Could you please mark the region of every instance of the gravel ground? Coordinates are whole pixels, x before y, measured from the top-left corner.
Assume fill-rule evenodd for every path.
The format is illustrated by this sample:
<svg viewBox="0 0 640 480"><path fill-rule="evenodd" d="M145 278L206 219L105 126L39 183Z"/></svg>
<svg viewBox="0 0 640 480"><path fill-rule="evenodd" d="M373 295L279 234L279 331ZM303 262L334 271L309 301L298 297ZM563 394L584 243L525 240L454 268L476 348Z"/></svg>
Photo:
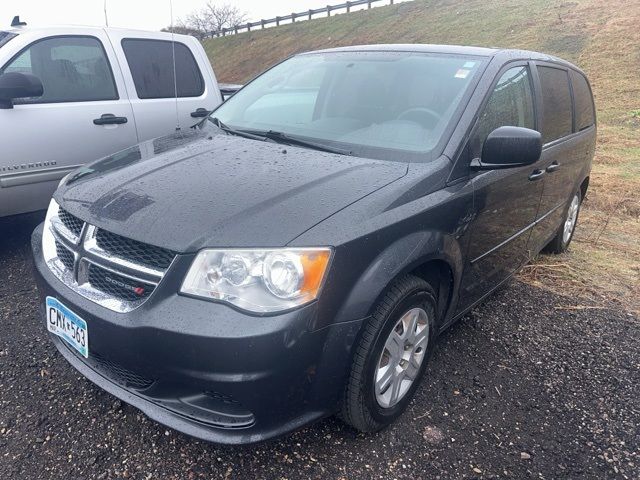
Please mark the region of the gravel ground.
<svg viewBox="0 0 640 480"><path fill-rule="evenodd" d="M30 268L29 234L39 219L37 215L0 220L0 411L0 479L110 479L114 478L155 479L238 478L245 479L492 478L640 478L640 322L633 315L611 308L576 308L572 301L514 281L442 336L413 404L399 422L383 432L367 436L358 434L331 418L278 441L241 448L220 447L197 441L161 426L87 382L57 354L37 313L37 296Z"/></svg>

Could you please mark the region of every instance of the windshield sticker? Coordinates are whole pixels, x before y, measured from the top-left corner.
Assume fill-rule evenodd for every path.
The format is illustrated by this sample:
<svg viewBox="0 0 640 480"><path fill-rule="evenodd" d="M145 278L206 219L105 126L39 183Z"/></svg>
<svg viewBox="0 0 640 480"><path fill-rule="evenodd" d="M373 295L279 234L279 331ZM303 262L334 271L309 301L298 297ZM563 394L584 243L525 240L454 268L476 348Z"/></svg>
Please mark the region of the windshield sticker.
<svg viewBox="0 0 640 480"><path fill-rule="evenodd" d="M476 62L472 61L467 61L463 66L464 69L472 69L476 64Z"/></svg>
<svg viewBox="0 0 640 480"><path fill-rule="evenodd" d="M456 72L455 77L455 78L466 79L468 75L470 72L470 70L464 69L460 69Z"/></svg>

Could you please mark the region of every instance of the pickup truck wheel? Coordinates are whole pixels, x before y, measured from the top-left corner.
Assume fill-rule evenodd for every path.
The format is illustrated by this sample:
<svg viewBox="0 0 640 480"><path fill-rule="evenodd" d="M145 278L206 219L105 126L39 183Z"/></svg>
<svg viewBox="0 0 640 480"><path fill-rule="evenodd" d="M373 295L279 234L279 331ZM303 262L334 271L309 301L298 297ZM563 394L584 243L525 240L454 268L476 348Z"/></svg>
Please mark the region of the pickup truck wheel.
<svg viewBox="0 0 640 480"><path fill-rule="evenodd" d="M545 246L544 251L548 253L559 254L566 251L573 237L578 219L582 199L580 190L579 188L572 198L566 211L561 224L555 236L550 243Z"/></svg>
<svg viewBox="0 0 640 480"><path fill-rule="evenodd" d="M417 277L409 275L396 281L377 306L374 313L365 326L355 352L345 391L340 417L347 423L362 432L371 432L379 430L390 424L404 412L418 386L436 339L436 319L437 305L434 290L427 282Z"/></svg>

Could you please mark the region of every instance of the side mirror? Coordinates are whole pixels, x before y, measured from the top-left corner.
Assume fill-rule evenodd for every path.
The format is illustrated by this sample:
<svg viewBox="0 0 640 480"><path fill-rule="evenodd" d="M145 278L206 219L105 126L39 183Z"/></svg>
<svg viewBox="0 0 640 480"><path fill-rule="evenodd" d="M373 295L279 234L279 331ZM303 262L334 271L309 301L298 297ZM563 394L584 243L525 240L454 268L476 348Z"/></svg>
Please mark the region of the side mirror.
<svg viewBox="0 0 640 480"><path fill-rule="evenodd" d="M243 85L235 84L220 84L219 86L223 101L223 102L227 100L231 97L239 90L243 87Z"/></svg>
<svg viewBox="0 0 640 480"><path fill-rule="evenodd" d="M489 134L483 145L481 159L474 159L471 163L471 168L475 170L485 170L511 168L524 166L533 164L540 158L542 150L542 142L541 135L538 131L520 127L504 126L498 128Z"/></svg>
<svg viewBox="0 0 640 480"><path fill-rule="evenodd" d="M44 91L42 83L37 77L33 75L14 72L10 72L0 75L0 109L9 109L13 108L13 99L31 97L39 97L43 95Z"/></svg>

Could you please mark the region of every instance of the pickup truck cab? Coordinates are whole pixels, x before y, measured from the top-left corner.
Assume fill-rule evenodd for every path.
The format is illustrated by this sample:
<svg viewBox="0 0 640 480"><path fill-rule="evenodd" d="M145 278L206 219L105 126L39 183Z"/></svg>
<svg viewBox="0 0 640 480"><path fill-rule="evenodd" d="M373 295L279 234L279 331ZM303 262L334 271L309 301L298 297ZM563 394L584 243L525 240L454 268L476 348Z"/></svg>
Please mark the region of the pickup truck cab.
<svg viewBox="0 0 640 480"><path fill-rule="evenodd" d="M44 209L60 180L71 171L86 163L147 140L171 133L178 127L185 129L198 122L223 101L216 78L203 48L194 37L174 34L175 50L170 33L137 31L113 28L67 26L40 28L19 26L0 31L0 130L3 139L0 160L0 217ZM174 84L173 61L175 52L177 89Z"/></svg>

